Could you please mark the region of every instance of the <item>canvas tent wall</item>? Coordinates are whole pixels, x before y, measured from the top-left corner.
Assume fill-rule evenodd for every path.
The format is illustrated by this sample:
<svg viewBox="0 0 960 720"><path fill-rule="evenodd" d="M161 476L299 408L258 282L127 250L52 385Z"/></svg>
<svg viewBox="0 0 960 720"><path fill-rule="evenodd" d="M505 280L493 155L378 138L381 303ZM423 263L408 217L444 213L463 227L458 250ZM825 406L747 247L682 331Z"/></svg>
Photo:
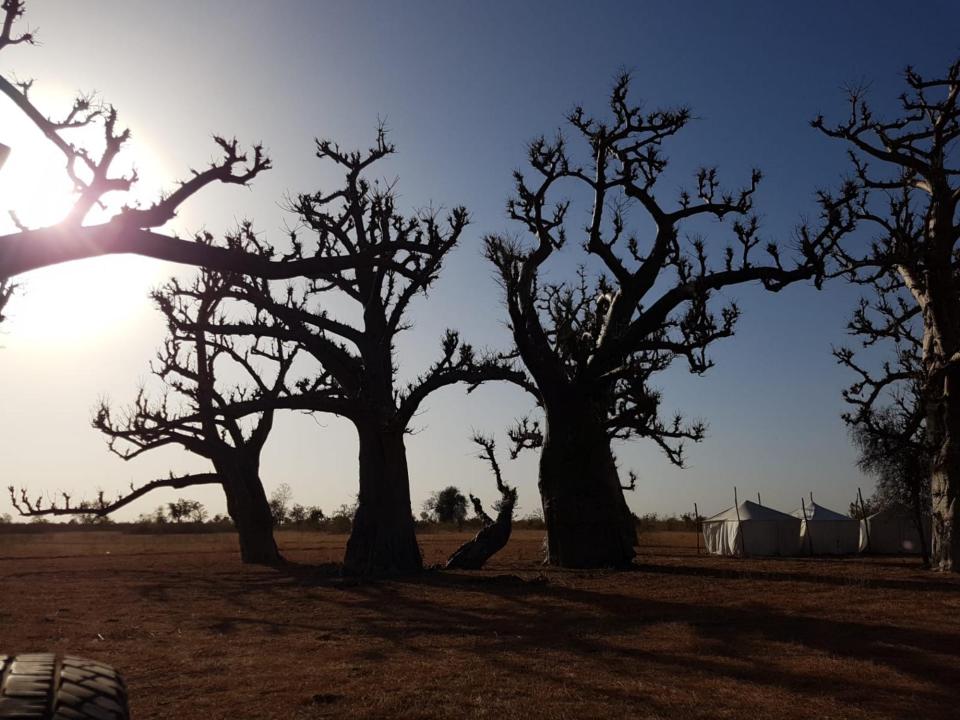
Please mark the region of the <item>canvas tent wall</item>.
<svg viewBox="0 0 960 720"><path fill-rule="evenodd" d="M860 551L878 554L920 554L922 545L914 513L904 506L894 506L878 512L860 521ZM925 516L923 524L925 536L929 542L931 535L930 518Z"/></svg>
<svg viewBox="0 0 960 720"><path fill-rule="evenodd" d="M745 501L737 507L732 507L702 522L703 535L707 551L713 554L731 556L788 556L798 554L801 522L798 518L749 501Z"/></svg>
<svg viewBox="0 0 960 720"><path fill-rule="evenodd" d="M790 514L801 520L800 541L800 552L804 554L823 555L834 555L853 554L859 551L860 524L857 520L828 509L811 501Z"/></svg>

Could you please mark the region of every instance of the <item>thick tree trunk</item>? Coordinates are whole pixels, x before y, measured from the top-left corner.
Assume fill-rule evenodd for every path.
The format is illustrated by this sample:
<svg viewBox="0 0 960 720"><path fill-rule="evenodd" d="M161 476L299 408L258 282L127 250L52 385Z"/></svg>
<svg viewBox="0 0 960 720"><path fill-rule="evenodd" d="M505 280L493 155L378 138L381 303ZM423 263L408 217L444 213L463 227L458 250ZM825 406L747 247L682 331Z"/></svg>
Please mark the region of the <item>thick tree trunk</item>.
<svg viewBox="0 0 960 720"><path fill-rule="evenodd" d="M560 409L548 409L546 432L541 455L539 485L548 536L547 562L564 567L576 568L621 567L629 565L635 555L636 531L632 516L626 503L609 440L603 428L579 407L567 407Z"/></svg>
<svg viewBox="0 0 960 720"><path fill-rule="evenodd" d="M244 471L231 473L229 477L224 477L224 489L227 500L228 513L233 521L238 534L242 561L249 564L275 565L284 562L273 536L273 522L268 500L261 481L257 472Z"/></svg>
<svg viewBox="0 0 960 720"><path fill-rule="evenodd" d="M508 543L512 529L512 515L485 526L481 529L474 538L460 546L449 558L445 565L446 569L456 569L477 570L482 568L490 558L502 549Z"/></svg>
<svg viewBox="0 0 960 720"><path fill-rule="evenodd" d="M927 431L933 440L935 450L931 475L932 532L931 565L934 570L960 572L960 368L956 359L960 351L960 304L954 260L957 229L952 221L956 210L952 197L953 191L942 177L932 184L930 205L927 210L926 239L930 250L924 259L925 275L921 286L926 290L918 299L922 308L923 330L923 358L926 375Z"/></svg>
<svg viewBox="0 0 960 720"><path fill-rule="evenodd" d="M930 544L930 539L927 535L924 522L925 514L921 499L921 493L917 490L912 491L912 500L916 526L920 538L922 562L925 568L930 568L931 563Z"/></svg>
<svg viewBox="0 0 960 720"><path fill-rule="evenodd" d="M358 505L344 559L344 573L354 576L412 574L422 571L422 559L416 538L410 499L409 482L403 432L383 429L372 422L356 422L359 436L359 490Z"/></svg>
<svg viewBox="0 0 960 720"><path fill-rule="evenodd" d="M478 515L484 522L483 526L474 538L460 546L448 559L445 569L460 569L477 570L482 568L488 560L506 545L512 532L512 521L516 498L516 489L503 486L500 509L496 520L492 520L483 510L479 500L471 496Z"/></svg>
<svg viewBox="0 0 960 720"><path fill-rule="evenodd" d="M934 570L960 572L960 372L950 369L945 377L943 396L928 417L937 445L931 476L932 524L931 563Z"/></svg>

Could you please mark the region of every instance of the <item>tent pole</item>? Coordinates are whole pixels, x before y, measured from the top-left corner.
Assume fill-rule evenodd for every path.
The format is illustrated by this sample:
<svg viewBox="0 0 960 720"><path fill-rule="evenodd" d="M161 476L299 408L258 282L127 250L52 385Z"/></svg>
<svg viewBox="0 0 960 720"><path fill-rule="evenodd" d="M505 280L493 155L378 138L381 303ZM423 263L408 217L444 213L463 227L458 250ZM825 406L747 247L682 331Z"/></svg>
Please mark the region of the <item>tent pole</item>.
<svg viewBox="0 0 960 720"><path fill-rule="evenodd" d="M743 557L747 557L747 553L745 545L745 539L742 532L742 526L739 511L739 505L736 485L734 486L735 506L738 522L737 530L741 540L741 550Z"/></svg>
<svg viewBox="0 0 960 720"><path fill-rule="evenodd" d="M701 527L699 519L699 514L696 501L694 504L694 511L695 509L694 520L696 529L697 537L697 555L700 556L700 539Z"/></svg>
<svg viewBox="0 0 960 720"><path fill-rule="evenodd" d="M871 553L871 542L869 528L869 522L868 524L862 493L860 487L858 487L858 498L860 503L864 526L867 542L866 551Z"/></svg>
<svg viewBox="0 0 960 720"><path fill-rule="evenodd" d="M810 530L810 523L808 518L804 499L801 496L802 509L804 525L806 529L806 533L808 540L808 545L811 557L815 553L813 552L812 537Z"/></svg>
<svg viewBox="0 0 960 720"><path fill-rule="evenodd" d="M758 505L762 505L761 497L759 491L757 494L758 501Z"/></svg>

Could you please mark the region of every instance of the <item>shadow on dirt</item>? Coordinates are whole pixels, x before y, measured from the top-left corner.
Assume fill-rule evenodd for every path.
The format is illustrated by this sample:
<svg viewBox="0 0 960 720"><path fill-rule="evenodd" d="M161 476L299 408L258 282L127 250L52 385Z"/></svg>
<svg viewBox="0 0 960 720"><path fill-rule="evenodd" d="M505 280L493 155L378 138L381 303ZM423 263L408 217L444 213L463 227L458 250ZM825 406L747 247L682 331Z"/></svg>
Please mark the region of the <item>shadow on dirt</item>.
<svg viewBox="0 0 960 720"><path fill-rule="evenodd" d="M782 688L811 697L834 696L840 701L909 715L914 709L916 688L896 687L868 669L880 665L926 685L926 707L950 717L960 688L960 633L947 631L941 633L862 620L837 620L782 611L764 604L764 598L754 596L750 605L727 606L636 597L623 592L625 578L648 583L658 575L681 574L749 583L794 582L845 585L842 578L816 575L640 564L634 572L615 575L616 587L582 588L585 576L572 573L535 573L528 576L428 571L416 577L369 580L342 578L336 564L318 566L290 563L279 568L203 582L199 592L218 594L238 612L210 619L209 630L227 635L257 627L271 638L311 632L318 642L391 646L406 653L435 654L451 644L469 640L471 651L517 673L531 673L531 665L522 659L552 652L596 660L608 675L623 675L624 684L643 666L690 679L721 675L741 682ZM956 593L958 586L952 583L869 579L853 584L859 587L917 591L918 603L930 592ZM298 610L287 617L267 617L257 612L259 596L276 594L298 599ZM864 663L865 672L855 683L846 677L833 677L818 664L840 657ZM678 641L661 650L643 640L646 632L688 632L689 647ZM771 646L780 648L791 657L810 656L810 671L769 657ZM157 600L159 586L170 600L171 577L165 575L145 596ZM563 681L586 692L596 691L587 675ZM600 572L587 577L615 578L613 574ZM197 578L183 578L197 592ZM366 648L364 652L382 655L384 651Z"/></svg>
<svg viewBox="0 0 960 720"><path fill-rule="evenodd" d="M633 570L645 573L702 577L711 579L738 580L754 580L776 582L795 582L819 584L835 586L846 586L897 590L960 593L960 583L951 582L950 578L923 580L903 580L865 577L857 575L830 575L801 572L757 570L733 567L725 568L708 567L688 565L672 565L643 563L634 563ZM806 561L817 563L815 559ZM873 562L874 567L881 564Z"/></svg>

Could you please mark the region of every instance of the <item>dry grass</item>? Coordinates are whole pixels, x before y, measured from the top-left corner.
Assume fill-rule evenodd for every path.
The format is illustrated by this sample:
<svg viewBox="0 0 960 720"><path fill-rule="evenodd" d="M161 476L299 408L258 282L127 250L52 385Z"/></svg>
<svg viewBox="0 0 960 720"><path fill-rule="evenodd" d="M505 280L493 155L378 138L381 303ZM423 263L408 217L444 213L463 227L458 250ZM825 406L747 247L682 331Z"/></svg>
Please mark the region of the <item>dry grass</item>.
<svg viewBox="0 0 960 720"><path fill-rule="evenodd" d="M481 573L428 573L416 579L359 583L338 579L327 566L341 557L344 537L292 532L281 534L281 544L293 564L284 571L240 566L231 535L135 536L110 533L0 535L0 646L7 653L50 649L97 657L121 667L128 679L136 719L245 718L736 718L955 718L960 700L960 580L923 573L915 560L879 559L740 561L696 556L691 533L646 534L635 573L548 571L538 566L541 532L524 531ZM464 536L437 534L421 538L427 562L440 562Z"/></svg>

